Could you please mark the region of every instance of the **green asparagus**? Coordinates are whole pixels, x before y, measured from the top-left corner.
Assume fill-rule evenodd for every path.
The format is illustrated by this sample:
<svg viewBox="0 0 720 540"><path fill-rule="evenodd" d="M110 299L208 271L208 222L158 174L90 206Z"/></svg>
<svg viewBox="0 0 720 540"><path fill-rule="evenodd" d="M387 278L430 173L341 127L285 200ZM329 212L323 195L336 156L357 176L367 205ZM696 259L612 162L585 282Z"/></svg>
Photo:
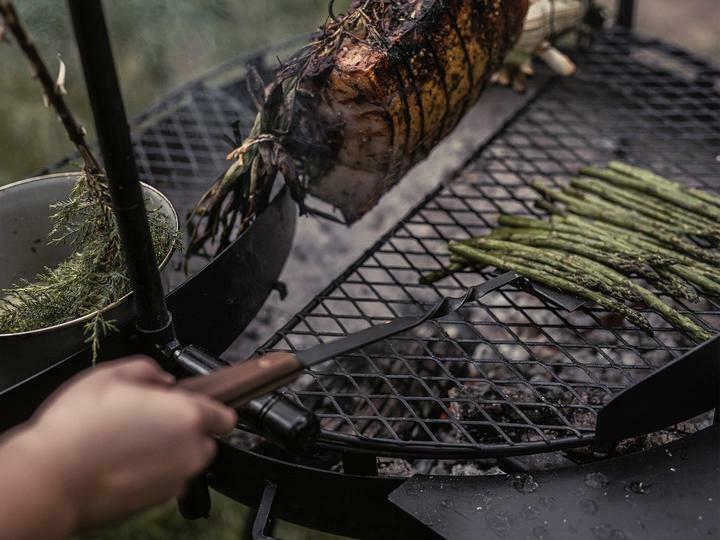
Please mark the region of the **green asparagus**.
<svg viewBox="0 0 720 540"><path fill-rule="evenodd" d="M708 339L710 334L689 317L678 311L648 288L633 280L632 276L642 278L656 289L672 297L697 302L700 290L707 294L720 295L720 197L676 182L637 167L618 162L610 162L607 168L586 167L563 188L532 184L541 197L534 205L550 214L549 219L514 215L498 215L498 227L484 236L449 242L450 266L422 277L422 283L432 283L460 270L477 270L489 266L512 271L549 286L581 296L625 317L628 321L652 334L648 319L626 303L642 304L660 314L674 326L698 341Z"/></svg>
<svg viewBox="0 0 720 540"><path fill-rule="evenodd" d="M484 265L490 265L507 270L517 272L533 280L548 286L567 291L594 302L610 311L619 313L636 326L649 334L653 333L652 327L646 317L639 312L605 295L582 286L572 281L555 276L549 273L531 268L503 257L491 254L461 243L449 243L450 250L474 262Z"/></svg>

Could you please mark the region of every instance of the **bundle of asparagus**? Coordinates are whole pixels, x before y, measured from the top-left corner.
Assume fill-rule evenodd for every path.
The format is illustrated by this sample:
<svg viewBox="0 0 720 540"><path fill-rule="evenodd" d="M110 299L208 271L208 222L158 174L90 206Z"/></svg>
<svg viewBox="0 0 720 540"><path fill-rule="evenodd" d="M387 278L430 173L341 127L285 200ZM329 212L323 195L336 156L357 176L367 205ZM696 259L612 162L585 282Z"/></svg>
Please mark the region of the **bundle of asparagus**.
<svg viewBox="0 0 720 540"><path fill-rule="evenodd" d="M662 293L693 302L699 301L698 290L708 294L720 294L720 196L688 187L643 169L619 162L610 162L606 168L584 167L568 186L560 189L540 184L532 185L543 197L535 204L551 214L549 219L501 215L498 220L500 226L487 235L449 243L451 264L445 269L427 275L421 281L431 283L458 271L488 266L515 272L535 281L580 296L624 317L633 324L650 334L654 332L646 317L628 304L642 304L658 312L674 326L700 342L712 337L707 331L664 301L655 293L631 278L641 278Z"/></svg>

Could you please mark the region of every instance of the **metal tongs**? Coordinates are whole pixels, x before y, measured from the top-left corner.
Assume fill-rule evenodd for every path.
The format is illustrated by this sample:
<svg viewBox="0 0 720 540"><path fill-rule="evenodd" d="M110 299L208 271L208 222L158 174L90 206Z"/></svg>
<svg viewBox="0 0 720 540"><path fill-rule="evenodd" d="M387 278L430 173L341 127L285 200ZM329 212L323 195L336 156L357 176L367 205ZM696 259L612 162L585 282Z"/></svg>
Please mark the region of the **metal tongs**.
<svg viewBox="0 0 720 540"><path fill-rule="evenodd" d="M478 302L485 296L507 285L519 283L533 292L571 312L586 304L584 300L531 282L514 272L508 272L490 279L481 285L470 287L462 297L445 297L422 315L396 318L327 343L322 343L300 352L273 352L210 373L181 380L179 386L190 391L202 393L234 407L241 406L254 398L271 392L291 382L301 375L305 369L412 329L426 322L450 315L469 303Z"/></svg>

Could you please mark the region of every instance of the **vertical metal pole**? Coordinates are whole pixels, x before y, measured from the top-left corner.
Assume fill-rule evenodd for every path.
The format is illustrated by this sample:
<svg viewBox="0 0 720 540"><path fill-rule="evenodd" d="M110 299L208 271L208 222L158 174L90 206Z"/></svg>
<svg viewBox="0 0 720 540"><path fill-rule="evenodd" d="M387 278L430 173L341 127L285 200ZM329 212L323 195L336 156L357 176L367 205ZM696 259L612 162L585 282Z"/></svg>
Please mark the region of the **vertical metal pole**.
<svg viewBox="0 0 720 540"><path fill-rule="evenodd" d="M69 0L75 35L83 66L88 94L90 99L117 222L129 276L132 284L137 327L140 332L146 334L153 345L163 347L176 345L171 316L166 306L163 288L155 255L125 112L102 6L101 0ZM184 516L191 519L206 517L210 514L211 502L206 479L204 473L191 481L184 497L178 500Z"/></svg>
<svg viewBox="0 0 720 540"><path fill-rule="evenodd" d="M632 29L634 24L635 6L635 0L619 0L616 20L616 24L621 27L628 29Z"/></svg>
<svg viewBox="0 0 720 540"><path fill-rule="evenodd" d="M152 242L128 126L102 7L101 0L69 0L75 35L83 66L87 89L91 104L112 198L113 205L129 275L132 284L137 326L141 332L155 335L154 342L163 346L161 333L172 331L171 316L166 307L163 289Z"/></svg>

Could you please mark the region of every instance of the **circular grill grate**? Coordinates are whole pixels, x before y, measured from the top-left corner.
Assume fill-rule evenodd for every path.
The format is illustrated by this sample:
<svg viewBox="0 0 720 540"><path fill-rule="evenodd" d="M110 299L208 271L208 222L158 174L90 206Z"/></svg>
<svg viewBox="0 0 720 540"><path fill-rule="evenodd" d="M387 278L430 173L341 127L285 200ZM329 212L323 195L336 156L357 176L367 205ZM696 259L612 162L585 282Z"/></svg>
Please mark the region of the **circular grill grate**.
<svg viewBox="0 0 720 540"><path fill-rule="evenodd" d="M611 397L690 348L692 344L655 313L647 313L657 333L651 338L598 307L570 313L555 309L521 290L508 288L484 298L481 305L466 306L455 319L428 323L418 330L315 367L284 392L318 413L323 425L323 443L395 455L446 457L514 454L583 445L592 438L597 412ZM612 31L580 55L578 75L553 82L447 183L424 201L281 330L262 349L301 350L397 316L419 313L442 297L461 295L465 287L484 281L490 274L460 274L428 287L417 284L422 274L446 265L447 241L484 233L494 226L498 213L536 214L531 183L537 180L562 182L583 164L622 159L646 166L661 174L716 191L720 188L720 96L717 85L718 72L675 48ZM710 330L720 331L720 298L706 298L698 304L675 304Z"/></svg>

